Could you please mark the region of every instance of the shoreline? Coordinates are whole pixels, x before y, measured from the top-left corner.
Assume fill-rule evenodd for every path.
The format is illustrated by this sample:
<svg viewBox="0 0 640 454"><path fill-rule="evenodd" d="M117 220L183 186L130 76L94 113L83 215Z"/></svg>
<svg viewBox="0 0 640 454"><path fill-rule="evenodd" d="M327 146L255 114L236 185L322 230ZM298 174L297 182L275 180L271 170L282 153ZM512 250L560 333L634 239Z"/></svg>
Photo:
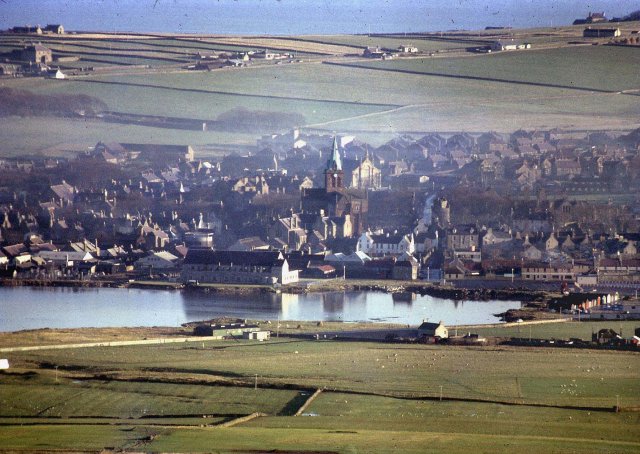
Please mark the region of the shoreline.
<svg viewBox="0 0 640 454"><path fill-rule="evenodd" d="M67 280L47 281L31 279L2 279L0 283L0 287L67 288L110 288L135 289L243 295L271 293L296 294L342 292L377 292L401 296L413 294L457 301L518 301L523 305L518 309L511 309L503 313L494 314L506 323L519 321L545 320L558 319L558 315L545 311L548 302L554 295L544 291L519 288L496 289L480 288L474 289L440 285L422 281L338 280L303 281L277 288L265 285L221 284L203 284L192 286L166 281L134 281L126 279L112 280L95 280L77 281Z"/></svg>
<svg viewBox="0 0 640 454"><path fill-rule="evenodd" d="M541 301L550 294L544 291L521 288L494 289L484 288L458 288L451 286L444 286L423 281L359 280L322 280L303 282L277 287L266 285L232 284L202 284L195 286L188 286L181 283L165 281L136 281L124 279L112 280L49 280L27 279L0 279L0 287L107 288L129 288L190 291L208 293L277 293L294 294L353 291L367 291L394 294L411 293L449 299L477 301L488 300L518 300L524 302Z"/></svg>

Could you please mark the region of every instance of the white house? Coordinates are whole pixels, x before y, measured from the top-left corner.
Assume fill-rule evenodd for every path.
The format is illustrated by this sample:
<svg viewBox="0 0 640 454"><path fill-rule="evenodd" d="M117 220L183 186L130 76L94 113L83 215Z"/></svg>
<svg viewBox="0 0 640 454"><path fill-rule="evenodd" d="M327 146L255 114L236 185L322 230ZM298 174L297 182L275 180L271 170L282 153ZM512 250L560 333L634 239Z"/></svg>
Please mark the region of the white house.
<svg viewBox="0 0 640 454"><path fill-rule="evenodd" d="M368 231L362 234L358 240L357 245L357 250L369 255L383 256L388 255L399 255L405 253L413 254L415 251L415 243L413 234L400 235L396 233L392 234L387 233L375 234Z"/></svg>
<svg viewBox="0 0 640 454"><path fill-rule="evenodd" d="M171 269L175 267L179 258L169 252L163 251L155 252L147 256L141 258L135 262L135 267L145 269L149 268L153 269L162 270Z"/></svg>

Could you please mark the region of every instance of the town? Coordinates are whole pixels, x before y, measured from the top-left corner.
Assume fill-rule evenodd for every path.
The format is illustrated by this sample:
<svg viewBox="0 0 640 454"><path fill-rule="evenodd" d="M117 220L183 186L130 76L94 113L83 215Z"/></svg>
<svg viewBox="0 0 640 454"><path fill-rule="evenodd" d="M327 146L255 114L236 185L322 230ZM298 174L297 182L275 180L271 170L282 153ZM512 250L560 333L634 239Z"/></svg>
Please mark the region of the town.
<svg viewBox="0 0 640 454"><path fill-rule="evenodd" d="M0 162L3 185L0 189L2 250L0 260L4 282L34 282L79 281L84 283L149 281L155 280L188 284L224 283L286 286L302 279L367 279L420 280L438 284L452 283L461 287L518 288L582 291L601 290L632 295L640 286L640 215L637 194L640 183L640 130L624 133L519 130L507 136L498 133L403 136L375 148L350 135L331 136L302 133L297 129L258 138L256 146L244 154L231 154L215 162L196 158L190 145L163 145L102 142L76 158L4 159Z"/></svg>
<svg viewBox="0 0 640 454"><path fill-rule="evenodd" d="M615 4L596 0L586 7L548 0L500 3L427 1L281 2L124 0L108 2L0 1L0 373L0 452L380 452L631 453L640 450L640 124L639 117L640 15L627 0Z"/></svg>

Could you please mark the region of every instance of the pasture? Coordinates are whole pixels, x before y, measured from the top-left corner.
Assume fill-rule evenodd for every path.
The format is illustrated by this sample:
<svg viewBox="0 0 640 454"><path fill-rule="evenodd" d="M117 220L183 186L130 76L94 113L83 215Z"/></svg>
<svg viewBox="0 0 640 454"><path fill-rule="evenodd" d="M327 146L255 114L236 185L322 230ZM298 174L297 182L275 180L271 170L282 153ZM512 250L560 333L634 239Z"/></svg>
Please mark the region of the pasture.
<svg viewBox="0 0 640 454"><path fill-rule="evenodd" d="M610 320L612 321L574 322L530 324L519 324L497 325L485 327L477 326L468 330L463 328L459 330L460 334L470 331L485 336L529 338L530 334L533 339L561 339L568 340L571 338L576 338L584 340L590 340L593 333L597 333L600 329L612 329L626 337L632 336L636 328L640 328L640 322L636 321L622 321Z"/></svg>
<svg viewBox="0 0 640 454"><path fill-rule="evenodd" d="M214 341L142 346L88 348L7 353L13 368L0 376L0 439L6 449L134 449L140 451L190 451L272 449L344 451L425 452L425 446L457 453L469 449L496 452L573 452L597 452L606 448L618 452L638 451L639 413L610 411L616 403L623 407L638 406L640 358L637 353L564 349L496 347L483 348L293 340L281 338L262 343L246 341ZM268 415L228 428L219 425L255 411ZM326 389L305 409L305 416L292 416L316 387Z"/></svg>
<svg viewBox="0 0 640 454"><path fill-rule="evenodd" d="M639 86L635 69L640 63L640 53L637 48L609 46L580 46L538 49L482 55L425 57L383 61L332 57L324 63L311 54L299 54L304 61L277 65L267 61L244 68L228 68L207 72L180 70L181 62L192 61L197 52L257 48L272 44L310 50L329 54L362 48L375 38L382 46L397 47L404 37L371 37L359 36L315 36L283 39L247 37L130 37L126 39L76 37L72 39L48 38L61 55L68 56L78 53L81 60L67 63L75 67L85 65L84 57L99 60L101 65L117 65L121 70L72 77L62 82L39 78L1 79L1 86L26 89L42 94L88 94L104 100L110 110L127 113L214 120L222 113L235 108L301 114L307 123L298 126L327 133L351 132L377 146L399 132L418 135L433 131L513 131L520 128L629 129L640 126ZM237 146L252 147L259 135L275 131L254 130L240 133L216 129L204 132L85 122L74 119L33 118L9 118L0 125L4 155L33 154L59 154L62 144L76 144L70 150L85 149L99 141L186 143L204 148L230 149ZM414 45L458 46L461 40L437 40L432 37L416 37ZM18 38L4 36L0 42L4 49L15 46ZM153 66L149 69L126 70L129 64Z"/></svg>

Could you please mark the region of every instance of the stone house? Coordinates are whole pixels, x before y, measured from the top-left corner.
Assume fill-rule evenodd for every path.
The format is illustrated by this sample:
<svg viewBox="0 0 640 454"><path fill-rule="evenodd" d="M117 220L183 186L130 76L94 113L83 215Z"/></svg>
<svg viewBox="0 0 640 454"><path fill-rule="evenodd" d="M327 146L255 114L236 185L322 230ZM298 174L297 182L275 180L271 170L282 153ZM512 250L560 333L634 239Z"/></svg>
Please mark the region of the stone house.
<svg viewBox="0 0 640 454"><path fill-rule="evenodd" d="M31 63L49 64L53 61L52 52L50 49L40 44L36 44L29 46L25 47L22 51L21 58L24 61Z"/></svg>
<svg viewBox="0 0 640 454"><path fill-rule="evenodd" d="M443 339L448 337L448 330L441 320L439 323L432 323L424 321L418 328L418 332L420 336L427 337L439 337Z"/></svg>

